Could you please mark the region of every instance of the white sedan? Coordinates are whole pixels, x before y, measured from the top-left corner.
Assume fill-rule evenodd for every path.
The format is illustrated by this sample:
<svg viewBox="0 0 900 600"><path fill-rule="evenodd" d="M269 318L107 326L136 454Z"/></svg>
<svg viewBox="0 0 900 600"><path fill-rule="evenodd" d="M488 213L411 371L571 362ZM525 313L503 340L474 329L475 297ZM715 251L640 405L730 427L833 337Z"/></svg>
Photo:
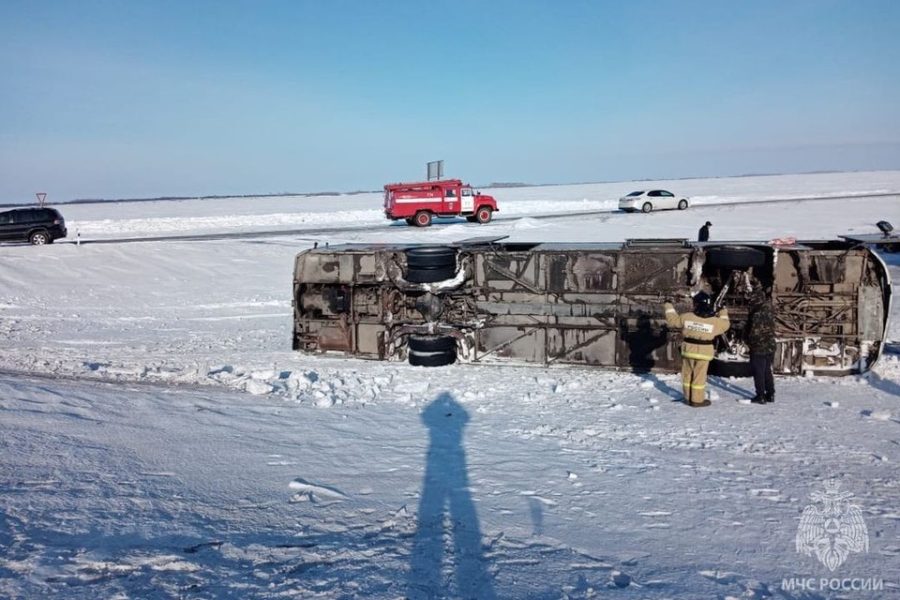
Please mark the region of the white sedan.
<svg viewBox="0 0 900 600"><path fill-rule="evenodd" d="M619 209L624 211L631 212L640 211L644 213L648 213L654 210L671 209L676 209L683 210L689 207L689 203L687 198L675 196L671 192L664 190L651 190L649 191L635 191L619 199Z"/></svg>

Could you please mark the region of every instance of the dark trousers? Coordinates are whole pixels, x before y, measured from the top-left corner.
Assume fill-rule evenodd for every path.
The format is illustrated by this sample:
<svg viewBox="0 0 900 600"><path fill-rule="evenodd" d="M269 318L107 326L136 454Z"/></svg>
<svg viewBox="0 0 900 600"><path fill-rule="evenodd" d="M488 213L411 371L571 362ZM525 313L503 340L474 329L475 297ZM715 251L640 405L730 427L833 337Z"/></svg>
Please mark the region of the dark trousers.
<svg viewBox="0 0 900 600"><path fill-rule="evenodd" d="M750 364L754 381L756 396L774 396L775 391L774 386L773 365L774 357L774 353L766 354L756 354L750 353Z"/></svg>

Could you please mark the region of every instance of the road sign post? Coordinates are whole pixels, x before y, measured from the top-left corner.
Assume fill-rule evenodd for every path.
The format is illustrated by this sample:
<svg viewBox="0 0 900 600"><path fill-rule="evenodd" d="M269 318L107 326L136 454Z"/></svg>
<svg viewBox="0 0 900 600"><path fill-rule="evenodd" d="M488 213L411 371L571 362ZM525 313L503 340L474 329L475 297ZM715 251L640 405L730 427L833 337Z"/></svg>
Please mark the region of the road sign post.
<svg viewBox="0 0 900 600"><path fill-rule="evenodd" d="M47 194L43 192L39 192L35 194L37 198L39 206L40 207L42 208L44 206Z"/></svg>

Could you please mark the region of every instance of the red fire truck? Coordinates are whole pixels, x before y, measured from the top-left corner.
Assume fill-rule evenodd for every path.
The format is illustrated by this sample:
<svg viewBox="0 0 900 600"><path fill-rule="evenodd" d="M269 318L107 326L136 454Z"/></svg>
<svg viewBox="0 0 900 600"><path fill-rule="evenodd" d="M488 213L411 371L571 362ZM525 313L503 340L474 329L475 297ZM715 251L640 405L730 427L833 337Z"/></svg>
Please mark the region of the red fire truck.
<svg viewBox="0 0 900 600"><path fill-rule="evenodd" d="M421 182L388 184L384 186L385 193L384 208L386 217L391 220L405 219L408 224L423 227L429 226L435 217L464 216L469 222L488 223L491 219L493 213L498 211L496 200L492 197L473 190L471 186L457 179Z"/></svg>

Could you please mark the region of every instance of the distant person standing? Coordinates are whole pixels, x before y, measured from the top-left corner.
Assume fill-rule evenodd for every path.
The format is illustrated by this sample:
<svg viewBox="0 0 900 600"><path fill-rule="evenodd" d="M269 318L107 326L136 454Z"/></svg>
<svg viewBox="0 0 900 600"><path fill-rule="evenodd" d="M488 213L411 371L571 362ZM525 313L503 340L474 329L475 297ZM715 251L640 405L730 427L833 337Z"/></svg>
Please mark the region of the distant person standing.
<svg viewBox="0 0 900 600"><path fill-rule="evenodd" d="M709 240L709 229L712 225L712 223L708 221L699 229L698 240L700 242L705 242Z"/></svg>
<svg viewBox="0 0 900 600"><path fill-rule="evenodd" d="M753 294L748 326L748 343L750 354L750 364L753 377L756 395L750 402L758 404L773 403L775 394L773 370L774 355L776 348L774 311L770 300L763 289L759 289Z"/></svg>

